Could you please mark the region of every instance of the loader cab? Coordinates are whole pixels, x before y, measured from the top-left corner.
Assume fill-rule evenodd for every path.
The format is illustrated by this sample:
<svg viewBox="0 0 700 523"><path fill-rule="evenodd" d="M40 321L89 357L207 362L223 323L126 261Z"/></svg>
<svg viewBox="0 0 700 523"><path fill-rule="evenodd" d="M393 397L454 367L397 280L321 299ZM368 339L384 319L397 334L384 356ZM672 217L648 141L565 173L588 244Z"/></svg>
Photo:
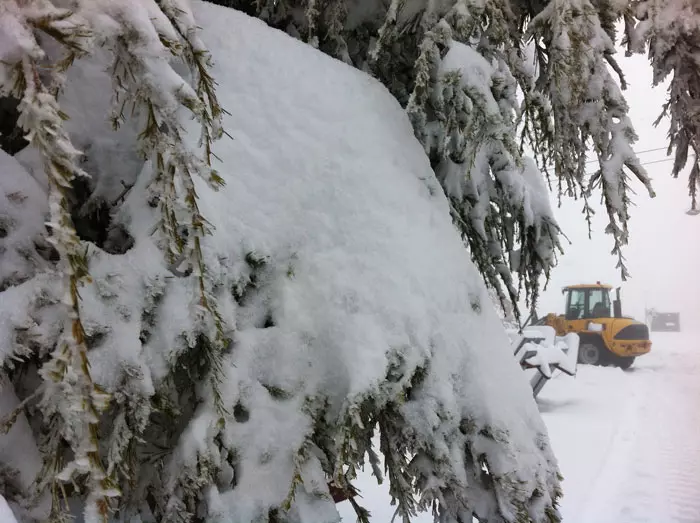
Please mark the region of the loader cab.
<svg viewBox="0 0 700 523"><path fill-rule="evenodd" d="M549 313L538 323L555 328L556 336L564 336L570 332L579 335L579 362L590 364L606 364L611 363L627 369L636 357L646 354L652 350L648 327L643 323L622 316L620 296L620 287L616 288L613 299L613 287L597 282L593 284L584 284L567 286L562 289L565 299L565 309L564 314Z"/></svg>
<svg viewBox="0 0 700 523"><path fill-rule="evenodd" d="M619 287L616 291L616 295L614 301L611 297L612 286L597 283L594 285L578 285L566 287L562 290L566 297L565 317L568 321L597 319L604 318L619 318L622 316L621 311L621 304L619 296Z"/></svg>

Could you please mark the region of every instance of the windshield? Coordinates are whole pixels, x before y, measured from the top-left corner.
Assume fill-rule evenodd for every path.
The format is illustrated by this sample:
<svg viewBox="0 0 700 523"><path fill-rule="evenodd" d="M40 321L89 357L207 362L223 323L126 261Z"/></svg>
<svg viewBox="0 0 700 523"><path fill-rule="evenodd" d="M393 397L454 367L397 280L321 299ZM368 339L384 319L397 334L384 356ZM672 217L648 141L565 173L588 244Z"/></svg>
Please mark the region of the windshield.
<svg viewBox="0 0 700 523"><path fill-rule="evenodd" d="M578 319L601 318L611 317L611 305L609 293L609 289L603 288L586 288L582 289L571 289L569 293L566 314L567 319Z"/></svg>

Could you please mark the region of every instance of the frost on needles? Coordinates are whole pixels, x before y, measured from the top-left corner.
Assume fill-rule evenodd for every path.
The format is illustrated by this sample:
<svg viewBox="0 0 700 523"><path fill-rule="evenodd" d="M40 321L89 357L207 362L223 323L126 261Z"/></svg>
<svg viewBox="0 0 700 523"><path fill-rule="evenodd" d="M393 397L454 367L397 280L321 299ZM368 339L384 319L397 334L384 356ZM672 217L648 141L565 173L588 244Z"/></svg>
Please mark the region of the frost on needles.
<svg viewBox="0 0 700 523"><path fill-rule="evenodd" d="M84 297L93 289L106 300L112 297L103 282L93 280L90 274L95 254L78 235L76 216L105 206L104 193L76 208L79 182L90 177L65 123L71 116L60 107L66 78L75 62L100 53L112 75L112 124L116 130L129 112L140 127L137 144L140 156L153 166L151 206L159 208L159 245L174 274L180 265L188 265L197 289L190 299L193 323L188 345L198 349L205 368L199 395L223 416L224 409L219 394L222 360L227 341L205 269L201 243L209 228L200 212L193 177L199 176L214 188L223 182L211 165L211 144L221 134L220 119L222 112L215 97L213 79L208 75L209 57L200 40L188 4L177 0L147 2L77 1L62 7L49 1L5 1L0 8L1 41L0 94L18 99L18 123L35 154L36 173L44 184L47 203L28 198L37 191L36 183L9 157L3 159L4 237L15 237L3 250L3 271L11 272L3 282L3 305L20 323L2 324L4 366L22 374L30 368L35 383L4 420L4 431L13 430L24 409L34 409L37 434L21 444L30 454L39 451L44 461L33 483L24 484L15 500L30 519L58 521L67 516L69 497L84 492L86 521L107 520L124 477L132 478L127 454L145 429L152 405L126 390L108 390L92 371L89 350L109 333L127 347L129 343L116 320L134 312L118 306L95 325L86 320ZM201 125L201 154L184 141L179 108L186 107ZM170 65L175 56L192 70L192 87ZM138 376L138 369L112 369L120 380ZM25 237L17 235L16 227L28 229L27 221L32 224ZM45 214L47 235L36 226ZM106 431L104 417L110 417L114 427ZM14 395L5 382L2 394ZM84 98L87 111L96 109ZM18 268L5 266L7 258Z"/></svg>

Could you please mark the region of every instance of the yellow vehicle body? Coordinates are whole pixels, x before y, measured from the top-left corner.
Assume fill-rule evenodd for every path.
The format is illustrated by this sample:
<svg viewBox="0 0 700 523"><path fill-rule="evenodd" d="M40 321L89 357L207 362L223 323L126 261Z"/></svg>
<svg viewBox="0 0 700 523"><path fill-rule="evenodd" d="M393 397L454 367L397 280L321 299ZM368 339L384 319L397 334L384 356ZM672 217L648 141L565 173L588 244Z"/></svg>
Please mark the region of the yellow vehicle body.
<svg viewBox="0 0 700 523"><path fill-rule="evenodd" d="M553 327L559 337L569 333L577 333L580 339L579 361L583 363L611 363L625 368L630 366L636 357L649 353L651 349L651 342L649 338L649 329L645 324L630 318L622 316L618 288L616 300L610 301L611 286L599 283L591 284L572 285L564 288L563 292L566 296L566 314L547 314L540 323Z"/></svg>

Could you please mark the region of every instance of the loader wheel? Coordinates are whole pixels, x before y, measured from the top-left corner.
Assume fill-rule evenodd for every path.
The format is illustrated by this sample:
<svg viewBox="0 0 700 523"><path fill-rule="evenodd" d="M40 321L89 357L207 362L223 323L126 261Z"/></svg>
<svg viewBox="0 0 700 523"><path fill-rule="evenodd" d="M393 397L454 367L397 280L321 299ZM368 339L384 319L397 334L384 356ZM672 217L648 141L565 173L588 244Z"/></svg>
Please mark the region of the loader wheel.
<svg viewBox="0 0 700 523"><path fill-rule="evenodd" d="M617 366L619 366L621 369L626 370L630 368L634 362L635 361L635 357L619 357L616 362Z"/></svg>
<svg viewBox="0 0 700 523"><path fill-rule="evenodd" d="M579 363L590 365L598 365L601 360L601 351L599 347L591 343L586 343L581 345L579 349L579 358L578 356Z"/></svg>

